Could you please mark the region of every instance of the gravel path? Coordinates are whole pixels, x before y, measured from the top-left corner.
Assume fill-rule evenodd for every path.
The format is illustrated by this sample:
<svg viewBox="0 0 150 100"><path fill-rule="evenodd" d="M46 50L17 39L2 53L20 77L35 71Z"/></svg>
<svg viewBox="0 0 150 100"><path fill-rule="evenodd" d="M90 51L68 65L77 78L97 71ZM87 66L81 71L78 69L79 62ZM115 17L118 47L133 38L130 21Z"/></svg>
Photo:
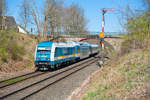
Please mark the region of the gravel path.
<svg viewBox="0 0 150 100"><path fill-rule="evenodd" d="M93 64L90 66L85 68L70 76L65 79L60 81L56 84L52 85L52 86L45 89L46 90L41 91L29 98L27 99L30 100L66 100L69 95L71 95L71 94L76 88L80 86L85 79L94 72L100 68L95 64Z"/></svg>

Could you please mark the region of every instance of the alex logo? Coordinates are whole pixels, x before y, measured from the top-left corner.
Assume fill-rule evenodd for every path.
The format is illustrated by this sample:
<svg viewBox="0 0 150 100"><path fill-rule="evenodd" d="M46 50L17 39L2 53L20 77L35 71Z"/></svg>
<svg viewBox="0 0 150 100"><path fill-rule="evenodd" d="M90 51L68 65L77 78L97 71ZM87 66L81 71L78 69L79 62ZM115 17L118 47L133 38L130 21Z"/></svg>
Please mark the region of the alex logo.
<svg viewBox="0 0 150 100"><path fill-rule="evenodd" d="M43 54L45 54L45 52L40 52Z"/></svg>
<svg viewBox="0 0 150 100"><path fill-rule="evenodd" d="M46 56L40 56L43 57L48 57Z"/></svg>

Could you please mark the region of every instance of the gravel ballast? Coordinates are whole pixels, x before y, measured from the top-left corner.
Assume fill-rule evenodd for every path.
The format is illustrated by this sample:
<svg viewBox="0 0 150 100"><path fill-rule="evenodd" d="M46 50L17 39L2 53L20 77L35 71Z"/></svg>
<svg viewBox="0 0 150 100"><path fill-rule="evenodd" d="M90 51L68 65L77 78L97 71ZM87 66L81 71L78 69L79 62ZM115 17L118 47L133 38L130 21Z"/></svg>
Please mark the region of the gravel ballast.
<svg viewBox="0 0 150 100"><path fill-rule="evenodd" d="M98 70L100 68L95 64L93 64L75 73L53 85L41 91L29 98L27 99L30 100L67 100L68 98L76 88L78 88L84 81L85 80L94 72Z"/></svg>

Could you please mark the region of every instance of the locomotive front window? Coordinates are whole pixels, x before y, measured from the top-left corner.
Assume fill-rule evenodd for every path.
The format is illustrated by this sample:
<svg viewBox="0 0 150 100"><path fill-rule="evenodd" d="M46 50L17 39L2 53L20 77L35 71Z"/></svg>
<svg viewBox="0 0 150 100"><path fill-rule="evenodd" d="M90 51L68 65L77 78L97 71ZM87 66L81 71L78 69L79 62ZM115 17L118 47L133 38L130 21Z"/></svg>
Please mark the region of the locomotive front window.
<svg viewBox="0 0 150 100"><path fill-rule="evenodd" d="M37 50L37 52L50 52L50 50Z"/></svg>
<svg viewBox="0 0 150 100"><path fill-rule="evenodd" d="M38 47L37 50L37 52L46 51L50 51L52 49L49 47Z"/></svg>

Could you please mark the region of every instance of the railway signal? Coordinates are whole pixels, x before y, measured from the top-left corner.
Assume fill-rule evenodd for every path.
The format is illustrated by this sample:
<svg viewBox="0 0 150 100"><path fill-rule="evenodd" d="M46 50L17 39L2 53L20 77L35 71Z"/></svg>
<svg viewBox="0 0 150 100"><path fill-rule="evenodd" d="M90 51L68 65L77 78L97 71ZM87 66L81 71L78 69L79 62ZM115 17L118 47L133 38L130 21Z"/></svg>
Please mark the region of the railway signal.
<svg viewBox="0 0 150 100"><path fill-rule="evenodd" d="M99 35L100 39L100 43L102 50L102 56L101 54L102 58L102 61L104 61L104 23L105 25L104 19L104 15L105 15L107 11L113 11L114 9L113 8L109 9L104 9L103 7L102 12L102 33L101 31Z"/></svg>
<svg viewBox="0 0 150 100"><path fill-rule="evenodd" d="M100 32L99 36L100 38L104 38L104 33L102 32Z"/></svg>
<svg viewBox="0 0 150 100"><path fill-rule="evenodd" d="M109 9L104 9L103 7L102 12L102 32L100 34L103 36L100 36L101 40L101 41L102 50L104 50L104 24L105 24L104 19L104 15L105 15L107 11L113 11L114 9L113 8ZM103 34L102 34L102 33L103 33Z"/></svg>

